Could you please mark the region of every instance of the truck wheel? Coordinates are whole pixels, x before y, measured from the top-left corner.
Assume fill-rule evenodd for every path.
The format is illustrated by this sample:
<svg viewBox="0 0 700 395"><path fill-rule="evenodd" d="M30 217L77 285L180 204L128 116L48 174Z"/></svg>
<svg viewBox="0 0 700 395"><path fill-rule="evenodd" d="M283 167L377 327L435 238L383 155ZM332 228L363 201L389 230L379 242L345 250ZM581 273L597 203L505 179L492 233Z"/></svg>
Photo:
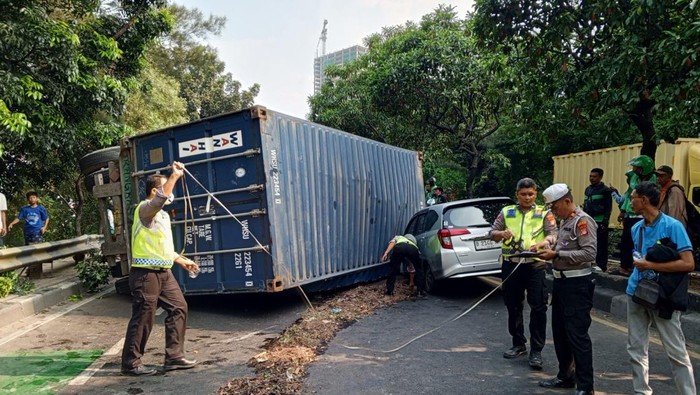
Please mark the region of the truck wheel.
<svg viewBox="0 0 700 395"><path fill-rule="evenodd" d="M93 187L96 185L94 176L101 174L103 179L103 183L106 184L110 183L109 172L109 168L104 168L97 171L84 176L85 178L85 185L87 190L92 194Z"/></svg>
<svg viewBox="0 0 700 395"><path fill-rule="evenodd" d="M120 295L129 295L131 294L130 290L129 281L128 277L124 277L119 279L115 281L115 285L116 293Z"/></svg>
<svg viewBox="0 0 700 395"><path fill-rule="evenodd" d="M108 167L108 162L119 159L120 147L118 146L114 146L91 152L79 159L79 166L82 174L87 175L95 172L103 168Z"/></svg>

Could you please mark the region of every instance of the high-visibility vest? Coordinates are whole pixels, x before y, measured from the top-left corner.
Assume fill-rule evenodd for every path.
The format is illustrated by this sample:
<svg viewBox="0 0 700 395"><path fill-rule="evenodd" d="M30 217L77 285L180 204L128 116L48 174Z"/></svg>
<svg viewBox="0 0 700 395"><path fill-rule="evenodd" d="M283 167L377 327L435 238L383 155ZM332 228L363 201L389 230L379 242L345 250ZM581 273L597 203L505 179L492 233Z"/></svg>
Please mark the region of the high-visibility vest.
<svg viewBox="0 0 700 395"><path fill-rule="evenodd" d="M417 248L417 245L407 238L403 236L399 235L394 238L395 244L406 243L408 243L413 246Z"/></svg>
<svg viewBox="0 0 700 395"><path fill-rule="evenodd" d="M503 241L502 246L502 253L505 258L518 252L526 251L533 245L544 240L546 236L544 229L545 218L548 212L540 207L535 206L524 214L519 210L517 205L506 206L502 210L502 214L505 221L506 228L511 231L514 235L512 239Z"/></svg>
<svg viewBox="0 0 700 395"><path fill-rule="evenodd" d="M174 248L170 219L167 214L162 210L157 213L154 219L154 227L148 228L143 225L139 217L139 210L144 201L139 204L135 210L132 228L131 246L132 248L132 267L152 269L168 269L173 266Z"/></svg>

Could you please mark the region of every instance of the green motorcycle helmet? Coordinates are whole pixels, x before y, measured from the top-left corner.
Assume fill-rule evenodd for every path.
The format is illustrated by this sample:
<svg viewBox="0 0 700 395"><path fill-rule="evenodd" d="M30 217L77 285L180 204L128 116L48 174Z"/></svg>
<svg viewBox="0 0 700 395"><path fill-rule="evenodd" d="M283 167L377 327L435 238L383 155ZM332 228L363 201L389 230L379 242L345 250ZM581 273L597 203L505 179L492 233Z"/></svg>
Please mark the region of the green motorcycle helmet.
<svg viewBox="0 0 700 395"><path fill-rule="evenodd" d="M627 164L634 167L640 167L642 170L642 175L646 176L652 173L655 169L654 160L650 157L646 155L640 155L631 159Z"/></svg>

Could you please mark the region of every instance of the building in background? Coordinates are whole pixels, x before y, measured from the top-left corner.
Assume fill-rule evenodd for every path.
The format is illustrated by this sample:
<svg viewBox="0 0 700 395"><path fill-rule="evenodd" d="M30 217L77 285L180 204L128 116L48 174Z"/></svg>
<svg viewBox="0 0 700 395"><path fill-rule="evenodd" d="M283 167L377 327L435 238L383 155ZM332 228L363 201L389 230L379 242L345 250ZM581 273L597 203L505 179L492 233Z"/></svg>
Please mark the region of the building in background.
<svg viewBox="0 0 700 395"><path fill-rule="evenodd" d="M367 52L367 48L357 45L317 57L314 59L314 94L316 94L320 91L325 79L325 69L331 65L344 65L359 57Z"/></svg>

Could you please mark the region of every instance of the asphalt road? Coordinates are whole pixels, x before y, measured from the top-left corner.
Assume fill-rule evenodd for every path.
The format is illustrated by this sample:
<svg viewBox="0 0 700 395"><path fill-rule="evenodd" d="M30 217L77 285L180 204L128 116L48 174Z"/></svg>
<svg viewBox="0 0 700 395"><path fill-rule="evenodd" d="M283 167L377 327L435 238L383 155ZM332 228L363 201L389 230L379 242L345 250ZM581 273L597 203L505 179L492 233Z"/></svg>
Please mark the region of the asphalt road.
<svg viewBox="0 0 700 395"><path fill-rule="evenodd" d="M477 280L467 280L454 283L441 293L426 300L403 302L364 319L345 329L338 334L327 351L312 365L308 379L309 393L329 395L336 394L518 394L571 393L571 390L546 390L538 387L537 381L555 376L557 372L556 359L550 331L543 354L545 365L541 372L531 370L525 357L509 360L502 358L502 352L511 346L506 324L506 311L498 291L468 314L396 352L381 352L396 348L409 340L434 328L444 321L457 315L492 288ZM590 331L593 340L596 389L598 394L627 394L632 392L631 378L623 323L608 322L603 316L597 316ZM676 393L671 376L670 365L661 346L652 343L650 365L653 389L659 394ZM696 382L700 384L700 364L696 346L693 360ZM369 348L373 351L348 349L344 346Z"/></svg>
<svg viewBox="0 0 700 395"><path fill-rule="evenodd" d="M274 337L300 317L305 307L298 294L252 295L189 297L189 315L185 346L188 357L199 359L200 365L191 370L171 372L150 377L135 378L120 376L120 351L130 313L130 297L111 293L74 309L75 302L68 302L36 316L0 329L0 354L10 358L21 352L42 352L55 350L100 349L107 351L93 366L92 377L78 377L59 394L212 394L230 379L254 373L245 365L249 359L260 352L266 338ZM144 361L146 365L162 366L164 357L164 313L158 317L149 341Z"/></svg>
<svg viewBox="0 0 700 395"><path fill-rule="evenodd" d="M395 352L384 353L434 328L444 321L459 314L492 288L478 279L450 282L443 291L422 301L407 301L379 311L342 330L309 370L307 393L328 394L484 394L561 393L538 388L536 381L556 375L556 360L550 334L544 351L545 367L541 372L532 371L524 358L504 360L501 353L510 345L506 327L506 312L498 291L469 314ZM130 311L130 298L110 293L91 301L67 302L36 316L0 329L0 354L10 357L20 352L42 352L60 350L107 350L85 374L73 380L59 394L212 394L231 378L252 374L245 362L260 352L266 338L275 336L299 318L305 307L298 294L225 296L189 298L190 310L186 349L190 357L196 358L202 363L193 370L172 372L144 378L123 377L119 373L120 349ZM625 345L624 323L610 322L598 315L591 329L594 346L594 365L596 372L596 389L599 394L623 394L631 392L631 377ZM659 394L676 393L670 374L670 366L660 345L651 344L652 387ZM159 366L163 361L163 331L161 315L150 339L144 363ZM696 380L700 383L700 365L697 346L692 346ZM346 347L361 346L372 350L351 350Z"/></svg>

